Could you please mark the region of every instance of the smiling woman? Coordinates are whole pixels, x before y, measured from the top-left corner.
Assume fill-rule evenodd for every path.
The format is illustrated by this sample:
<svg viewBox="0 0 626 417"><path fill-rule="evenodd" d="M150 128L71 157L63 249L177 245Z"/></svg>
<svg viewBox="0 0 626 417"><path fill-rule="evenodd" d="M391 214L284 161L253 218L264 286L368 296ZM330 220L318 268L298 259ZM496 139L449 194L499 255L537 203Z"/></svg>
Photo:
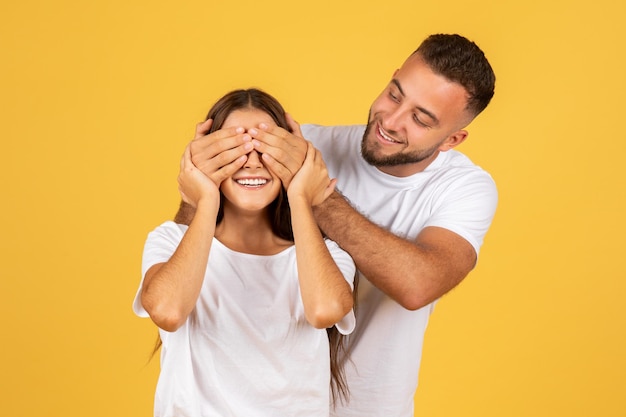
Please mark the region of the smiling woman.
<svg viewBox="0 0 626 417"><path fill-rule="evenodd" d="M260 128L268 135L289 138L292 133L283 108L273 97L259 90L235 90L218 100L200 126L208 157L202 171L191 161L191 147L187 146L181 162L179 187L190 221L166 222L150 233L145 245L142 265L143 278L133 304L136 315L151 318L158 327L161 343L161 370L155 400L155 416L206 415L274 415L327 416L333 400L348 392L336 359L342 334L349 334L355 326L352 289L355 269L352 259L332 241L325 240L312 217L312 206L324 200L335 188L315 147L308 146L304 163L286 190L280 178L265 165L260 153L251 148L251 133ZM249 152L229 163L239 143ZM206 175L207 166L216 166L214 175Z"/></svg>
<svg viewBox="0 0 626 417"><path fill-rule="evenodd" d="M256 150L252 150L247 156L247 160L240 171L222 182L220 189L224 197L221 201L235 210L254 213L267 207L276 199L277 204L271 208L278 215L263 219L267 221L274 217L277 223L274 228L277 236L287 240L289 246L293 239L290 224L289 208L284 190L278 177L274 175L263 165L260 155ZM262 110L252 108L233 111L225 120L221 129L242 127L247 131L259 126L263 123L272 128L276 127L276 123L270 114ZM247 241L254 246L248 249L242 247L240 251L256 253L266 251L271 247L264 244L259 244L260 240L256 239ZM224 220L218 226L216 237L225 229Z"/></svg>

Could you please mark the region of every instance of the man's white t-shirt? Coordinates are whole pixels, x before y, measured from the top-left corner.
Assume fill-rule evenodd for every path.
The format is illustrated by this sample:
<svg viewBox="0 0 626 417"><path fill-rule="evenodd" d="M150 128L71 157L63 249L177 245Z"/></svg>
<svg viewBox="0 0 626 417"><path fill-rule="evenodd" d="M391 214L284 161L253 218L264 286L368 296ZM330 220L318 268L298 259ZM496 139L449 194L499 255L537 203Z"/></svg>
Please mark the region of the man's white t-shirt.
<svg viewBox="0 0 626 417"><path fill-rule="evenodd" d="M466 156L454 150L443 152L422 172L406 177L395 177L384 173L366 162L361 156L360 148L365 125L323 127L316 125L302 125L303 136L320 150L327 165L331 178L337 178L337 187L355 208L373 222L403 238L414 240L423 228L433 226L449 229L466 239L474 248L477 254L494 215L497 202L497 190L490 175L470 161ZM358 283L357 321L355 330L348 338L351 351L350 360L345 365L348 386L351 396L349 404L337 408L330 414L340 417L413 417L413 398L417 386L424 334L434 303L415 311L406 310L371 284L362 274Z"/></svg>
<svg viewBox="0 0 626 417"><path fill-rule="evenodd" d="M325 329L316 329L306 321L300 294L294 245L272 257L234 252L213 238L206 274L196 306L184 325L174 332L159 331L162 340L161 367L155 398L155 417L177 417L306 416L315 417L328 416L330 373L328 336ZM142 277L152 265L168 261L180 242L188 227L168 221L149 234L143 250ZM349 284L353 284L355 269L352 259L332 241L326 240L327 247ZM341 333L349 334L356 324L352 310L336 325ZM141 304L141 282L133 304L134 313L142 317L148 316Z"/></svg>

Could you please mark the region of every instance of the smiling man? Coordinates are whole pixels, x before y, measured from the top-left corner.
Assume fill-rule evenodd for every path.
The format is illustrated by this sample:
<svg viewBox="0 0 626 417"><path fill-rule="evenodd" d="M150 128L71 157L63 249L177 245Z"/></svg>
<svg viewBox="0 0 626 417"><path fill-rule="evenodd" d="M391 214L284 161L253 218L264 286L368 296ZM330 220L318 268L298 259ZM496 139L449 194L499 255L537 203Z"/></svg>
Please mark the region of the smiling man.
<svg viewBox="0 0 626 417"><path fill-rule="evenodd" d="M355 416L412 417L425 329L436 300L460 283L475 266L480 247L494 215L497 203L497 191L491 176L454 148L468 138L466 127L489 103L494 93L495 76L482 51L472 42L458 35L433 35L425 40L393 75L389 83L371 106L367 126L332 126L302 125L302 135L320 149L340 193L336 193L315 209L316 218L322 230L352 256L360 273L357 307L357 327L349 339L346 373L351 396L350 403L337 406L330 414L341 417Z"/></svg>
<svg viewBox="0 0 626 417"><path fill-rule="evenodd" d="M389 83L371 106L367 125L346 126L290 125L293 132L261 126L248 130L247 138L227 139L207 144L203 126L199 125L191 146L193 162L208 175L224 177L238 169L251 145L262 154L263 161L287 186L304 159L308 139L321 151L332 179L336 177L338 191L314 208L316 221L322 230L353 257L360 275L356 308L357 326L349 338L344 363L351 401L331 409L331 415L339 417L412 417L425 330L436 300L460 283L475 266L481 245L493 218L497 203L497 189L490 175L454 148L468 138L466 127L489 103L494 93L495 75L483 52L476 44L459 35L438 34L428 37L393 75ZM185 223L191 214L189 207L182 206L176 218Z"/></svg>
<svg viewBox="0 0 626 417"><path fill-rule="evenodd" d="M446 151L461 143L467 137L467 132L461 129L471 121L471 116L465 110L467 93L460 84L449 82L431 70L420 55L414 54L405 63L400 70L397 70L388 86L372 105L368 124L361 147L362 156L370 164L376 166L382 171L393 176L404 177L424 170L437 156L439 151Z"/></svg>

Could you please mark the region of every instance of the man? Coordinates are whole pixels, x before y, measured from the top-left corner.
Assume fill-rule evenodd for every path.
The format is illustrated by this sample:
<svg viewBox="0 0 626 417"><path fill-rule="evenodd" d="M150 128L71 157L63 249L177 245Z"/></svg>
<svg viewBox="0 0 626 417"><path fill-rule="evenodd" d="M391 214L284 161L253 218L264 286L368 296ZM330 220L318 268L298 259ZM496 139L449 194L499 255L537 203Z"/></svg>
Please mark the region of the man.
<svg viewBox="0 0 626 417"><path fill-rule="evenodd" d="M254 148L263 153L263 160L282 180L286 187L302 162L306 143L300 137L311 141L321 150L331 177L337 178L337 191L314 210L320 228L352 256L360 273L357 308L357 327L348 342L349 356L345 364L348 387L351 395L349 404L338 404L332 414L340 417L351 416L412 417L425 328L436 300L460 283L476 264L478 252L495 212L497 201L496 188L491 176L454 149L467 138L466 126L489 104L494 92L495 76L483 53L474 43L459 35L432 35L425 40L394 74L390 82L371 107L367 126L302 126L292 123L293 135L283 130L251 129L247 132L224 132L213 137L205 136L207 122L199 125L192 149L194 163L219 184L245 160L245 154ZM178 221L187 222L193 213L183 207L177 217Z"/></svg>

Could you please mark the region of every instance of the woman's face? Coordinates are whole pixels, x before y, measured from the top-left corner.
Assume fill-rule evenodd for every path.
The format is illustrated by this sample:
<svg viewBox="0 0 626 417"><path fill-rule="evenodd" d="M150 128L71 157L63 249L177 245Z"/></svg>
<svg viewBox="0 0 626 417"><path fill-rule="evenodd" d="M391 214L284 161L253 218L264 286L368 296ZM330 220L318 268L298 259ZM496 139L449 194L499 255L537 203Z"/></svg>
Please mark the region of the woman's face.
<svg viewBox="0 0 626 417"><path fill-rule="evenodd" d="M241 169L230 178L223 181L220 187L226 199L224 206L251 212L263 210L278 196L282 186L280 179L268 170L263 163L259 153L254 150L247 155L248 159ZM242 127L247 131L252 128L258 128L259 124L264 123L271 127L277 126L270 115L261 110L255 109L241 109L233 112L226 118L222 128L237 127Z"/></svg>

